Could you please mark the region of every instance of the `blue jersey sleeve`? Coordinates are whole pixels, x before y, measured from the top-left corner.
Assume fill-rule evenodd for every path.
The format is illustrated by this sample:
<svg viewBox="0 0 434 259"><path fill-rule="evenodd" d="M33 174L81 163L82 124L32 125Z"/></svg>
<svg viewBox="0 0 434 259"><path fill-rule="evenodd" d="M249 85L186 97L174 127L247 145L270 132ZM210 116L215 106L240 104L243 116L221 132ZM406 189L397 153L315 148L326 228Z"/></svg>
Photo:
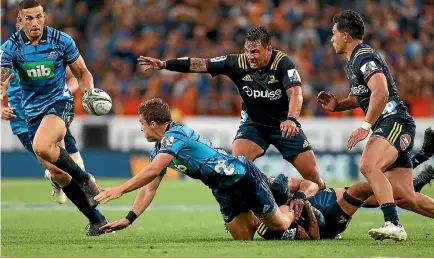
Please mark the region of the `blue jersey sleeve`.
<svg viewBox="0 0 434 259"><path fill-rule="evenodd" d="M60 44L62 45L63 50L63 54L64 60L66 64L70 64L74 62L79 58L80 54L78 49L73 39L67 34L63 32L61 32L60 40Z"/></svg>
<svg viewBox="0 0 434 259"><path fill-rule="evenodd" d="M188 138L185 134L185 133L175 128L166 132L161 141L161 147L159 151L159 153L165 153L170 154L174 156L178 155L178 153L182 151L186 144L186 142Z"/></svg>

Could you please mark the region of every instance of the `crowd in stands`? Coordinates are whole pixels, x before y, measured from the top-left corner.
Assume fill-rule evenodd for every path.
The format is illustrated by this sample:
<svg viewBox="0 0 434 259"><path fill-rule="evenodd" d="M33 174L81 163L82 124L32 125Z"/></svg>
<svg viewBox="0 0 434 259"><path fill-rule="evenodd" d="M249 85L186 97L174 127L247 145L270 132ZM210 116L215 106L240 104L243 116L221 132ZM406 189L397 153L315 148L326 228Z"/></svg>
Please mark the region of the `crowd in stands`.
<svg viewBox="0 0 434 259"><path fill-rule="evenodd" d="M48 25L64 31L73 37L94 77L96 87L102 88L110 94L113 100L113 114L136 114L138 105L142 100L158 96L166 101L181 115L220 115L239 116L241 100L232 82L224 76L213 78L207 74L184 74L165 71L152 71L143 73L138 66L136 58L141 55L167 59L186 56L193 57L211 57L243 52L244 32L255 26L265 26L271 33L273 47L287 53L295 62L303 82L303 92L304 100L302 116L362 116L360 109L348 112L327 113L316 103L316 96L321 91L332 91L340 100L349 94L349 86L345 72L346 57L336 55L330 42L333 16L342 10L351 9L362 13L365 23L365 41L384 56L394 77L401 97L414 116L434 116L434 54L433 50L434 28L434 5L425 4L420 0L359 0L355 1L339 0L205 0L39 0L45 7L47 16L46 21ZM18 0L4 0L2 4L2 20L1 37L2 43L14 32ZM79 115L85 113L80 103L81 95L76 94L76 110Z"/></svg>

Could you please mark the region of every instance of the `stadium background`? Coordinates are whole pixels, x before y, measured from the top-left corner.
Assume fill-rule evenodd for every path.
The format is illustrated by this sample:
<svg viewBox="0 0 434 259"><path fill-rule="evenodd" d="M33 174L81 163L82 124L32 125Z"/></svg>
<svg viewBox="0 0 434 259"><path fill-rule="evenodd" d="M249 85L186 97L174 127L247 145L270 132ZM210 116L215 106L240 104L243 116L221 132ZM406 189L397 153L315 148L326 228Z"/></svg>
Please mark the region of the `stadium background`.
<svg viewBox="0 0 434 259"><path fill-rule="evenodd" d="M324 112L316 102L318 92L324 90L333 92L339 99L348 96L349 86L344 72L345 58L335 55L330 42L333 15L344 9L353 9L362 13L366 24L365 41L385 56L397 84L400 95L417 121L416 151L420 148L425 128L434 124L434 83L433 20L434 6L425 4L421 1L350 1L340 0L320 1L296 0L278 1L210 0L129 0L117 1L39 0L45 6L47 24L70 34L76 42L95 80L95 86L106 90L113 98L113 108L110 115L102 117L93 117L86 115L80 103L81 94L75 96L77 116L70 128L76 137L88 170L98 177L127 177L147 163L147 157L152 146L143 139L135 113L140 101L158 96L170 104L176 120L185 122L229 151L238 126L241 103L237 91L228 78L220 77L213 79L208 74L182 74L165 71L142 73L138 69L136 59L139 55L152 56L164 59L186 56L211 57L243 52L243 34L249 27L263 25L271 31L273 47L288 53L296 63L303 82L304 100L301 123L316 153L321 174L327 180L346 180L358 177L358 164L363 144L350 152L345 151L345 143L350 133L361 124L363 116L359 109L350 112L332 113ZM43 169L24 151L17 138L11 135L9 123L2 121L1 129L2 177L41 177ZM274 175L281 172L297 176L294 170L272 147L267 154L256 162L266 173ZM2 44L14 31L18 0L2 0L1 35ZM178 173L172 171L169 176L179 178Z"/></svg>

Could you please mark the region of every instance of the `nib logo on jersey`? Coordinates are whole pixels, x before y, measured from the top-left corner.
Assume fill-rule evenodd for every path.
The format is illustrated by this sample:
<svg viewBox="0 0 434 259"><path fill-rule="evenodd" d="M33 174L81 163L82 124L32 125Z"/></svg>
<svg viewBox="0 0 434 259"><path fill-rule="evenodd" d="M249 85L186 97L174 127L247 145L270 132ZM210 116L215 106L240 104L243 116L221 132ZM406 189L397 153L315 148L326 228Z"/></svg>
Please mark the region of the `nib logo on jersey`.
<svg viewBox="0 0 434 259"><path fill-rule="evenodd" d="M247 95L247 96L252 97L255 99L258 98L266 98L271 100L271 101L280 99L282 96L282 91L279 89L272 91L264 90L266 91L257 90L253 90L249 87L248 86L244 86L242 89L244 90Z"/></svg>
<svg viewBox="0 0 434 259"><path fill-rule="evenodd" d="M34 80L41 80L50 78L54 76L54 62L52 61L47 61L43 62L30 62L23 64L23 68L26 72L29 79Z"/></svg>

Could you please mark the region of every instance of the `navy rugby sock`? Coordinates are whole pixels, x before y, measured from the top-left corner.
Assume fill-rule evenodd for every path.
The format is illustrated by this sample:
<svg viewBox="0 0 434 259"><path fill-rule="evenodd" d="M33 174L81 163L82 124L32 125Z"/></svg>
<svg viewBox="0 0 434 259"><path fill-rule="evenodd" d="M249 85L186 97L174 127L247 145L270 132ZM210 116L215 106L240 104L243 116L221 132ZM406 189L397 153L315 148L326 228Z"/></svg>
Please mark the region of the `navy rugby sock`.
<svg viewBox="0 0 434 259"><path fill-rule="evenodd" d="M78 182L81 182L89 179L89 175L79 167L69 155L67 151L64 148L60 147L60 153L59 157L55 163L52 163L56 166L62 170L68 173L72 178Z"/></svg>
<svg viewBox="0 0 434 259"><path fill-rule="evenodd" d="M104 216L99 212L99 210L90 206L82 188L80 187L74 179L71 179L71 181L69 184L62 188L65 194L89 220L89 221L93 223L97 223L100 222L104 220Z"/></svg>
<svg viewBox="0 0 434 259"><path fill-rule="evenodd" d="M394 225L398 225L399 224L399 220L395 203L385 203L381 205L381 210L383 211L384 217L385 222L388 221L392 222Z"/></svg>
<svg viewBox="0 0 434 259"><path fill-rule="evenodd" d="M413 168L419 167L418 166L428 160L432 156L431 154L427 154L423 151L419 151L419 152L414 155L413 154L412 158Z"/></svg>

